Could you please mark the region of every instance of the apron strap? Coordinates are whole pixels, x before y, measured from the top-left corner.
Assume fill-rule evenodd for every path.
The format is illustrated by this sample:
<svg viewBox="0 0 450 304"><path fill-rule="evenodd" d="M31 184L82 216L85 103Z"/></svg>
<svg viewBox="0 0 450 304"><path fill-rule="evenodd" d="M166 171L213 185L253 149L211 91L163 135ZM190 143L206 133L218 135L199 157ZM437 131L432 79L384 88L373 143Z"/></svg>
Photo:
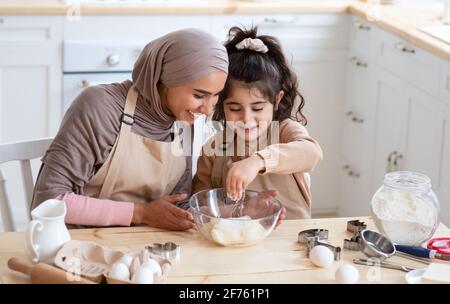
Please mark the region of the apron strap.
<svg viewBox="0 0 450 304"><path fill-rule="evenodd" d="M98 198L102 199L105 198L110 198L113 192L120 169L124 162L123 159L126 160L130 147L129 142L131 131L131 127L134 122L134 114L138 96L138 93L132 85L128 91L125 103L124 111L121 117L121 125L119 134L117 140L116 150L109 153L114 153L114 157L112 159L109 167Z"/></svg>

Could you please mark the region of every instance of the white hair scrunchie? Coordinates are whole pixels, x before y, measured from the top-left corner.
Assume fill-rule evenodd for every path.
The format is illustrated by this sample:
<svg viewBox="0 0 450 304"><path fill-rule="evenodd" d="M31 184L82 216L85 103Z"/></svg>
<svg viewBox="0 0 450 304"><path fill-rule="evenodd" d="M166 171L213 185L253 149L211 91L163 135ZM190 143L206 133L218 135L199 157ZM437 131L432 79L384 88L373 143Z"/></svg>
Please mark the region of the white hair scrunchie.
<svg viewBox="0 0 450 304"><path fill-rule="evenodd" d="M264 44L262 40L255 38L257 39L250 38L246 38L234 46L239 50L246 49L252 50L257 52L266 53L268 52L268 47Z"/></svg>

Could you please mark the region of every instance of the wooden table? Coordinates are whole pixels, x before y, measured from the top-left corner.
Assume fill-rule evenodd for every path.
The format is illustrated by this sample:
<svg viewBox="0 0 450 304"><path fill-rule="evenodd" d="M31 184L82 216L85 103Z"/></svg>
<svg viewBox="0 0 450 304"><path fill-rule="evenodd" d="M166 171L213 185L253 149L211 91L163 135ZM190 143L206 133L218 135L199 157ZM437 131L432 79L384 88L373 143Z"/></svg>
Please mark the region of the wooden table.
<svg viewBox="0 0 450 304"><path fill-rule="evenodd" d="M107 228L70 230L72 239L89 240L105 245L124 250L138 250L154 242L163 242L170 241L181 245L181 261L179 265L172 268L166 281L168 283L335 283L334 272L341 263L350 263L354 257L361 256L361 253L343 249L340 263L335 261L332 267L325 269L315 267L306 256L306 251L297 241L299 231L314 228L323 228L329 230L329 244L342 247L344 238L349 238L352 234L346 231L346 224L348 220L359 219L367 223L369 228L374 228L373 221L367 216L357 218L337 218L298 220L286 220L261 243L252 247L238 248L232 248L222 247L206 240L197 231L177 232L171 232L147 227ZM0 278L5 283L25 283L29 282L25 276L8 269L6 265L7 260L14 256L25 258L24 245L24 233L16 232L12 233L0 233ZM355 265L360 271L360 283L405 283L403 271ZM424 264L398 257L394 257L389 260L423 268ZM450 236L450 229L441 224L436 232L435 236Z"/></svg>

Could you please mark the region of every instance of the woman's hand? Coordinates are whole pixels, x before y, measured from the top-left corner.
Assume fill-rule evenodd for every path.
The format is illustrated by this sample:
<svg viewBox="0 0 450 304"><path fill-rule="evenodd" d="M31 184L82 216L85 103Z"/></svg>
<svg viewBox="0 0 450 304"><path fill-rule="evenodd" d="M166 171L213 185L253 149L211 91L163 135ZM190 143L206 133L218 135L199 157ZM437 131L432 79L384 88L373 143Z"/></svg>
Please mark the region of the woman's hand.
<svg viewBox="0 0 450 304"><path fill-rule="evenodd" d="M237 162L233 164L232 168L228 172L226 183L227 194L231 199L236 200L240 199L242 194L246 188L256 177L259 172L265 168L264 161L261 157L257 155L252 156Z"/></svg>
<svg viewBox="0 0 450 304"><path fill-rule="evenodd" d="M282 206L282 210L279 217L274 229L280 225L282 221L283 220L285 219L286 211L287 210L283 207Z"/></svg>
<svg viewBox="0 0 450 304"><path fill-rule="evenodd" d="M176 195L170 195L154 200L149 203L134 203L134 209L132 223L137 224L144 224L152 227L170 230L179 230L196 229L192 214L188 211L181 209L173 204L186 198L187 194L178 194Z"/></svg>

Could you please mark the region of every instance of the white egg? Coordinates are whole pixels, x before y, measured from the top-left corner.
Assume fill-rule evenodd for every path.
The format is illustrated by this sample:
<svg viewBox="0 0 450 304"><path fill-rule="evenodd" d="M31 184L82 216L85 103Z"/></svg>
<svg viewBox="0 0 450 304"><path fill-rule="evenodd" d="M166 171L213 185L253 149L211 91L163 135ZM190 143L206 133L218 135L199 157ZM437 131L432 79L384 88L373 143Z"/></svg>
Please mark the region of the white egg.
<svg viewBox="0 0 450 304"><path fill-rule="evenodd" d="M126 254L124 255L117 261L124 264L129 268L130 268L133 258L133 256L129 254Z"/></svg>
<svg viewBox="0 0 450 304"><path fill-rule="evenodd" d="M153 284L154 279L153 270L147 267L139 267L134 274L132 280L134 283L141 284Z"/></svg>
<svg viewBox="0 0 450 304"><path fill-rule="evenodd" d="M332 251L328 248L322 245L319 245L312 248L309 254L309 257L312 263L317 266L322 267L328 267L333 263L334 257Z"/></svg>
<svg viewBox="0 0 450 304"><path fill-rule="evenodd" d="M353 284L357 282L359 278L359 273L357 269L353 266L351 265L345 264L340 266L337 270L335 274L335 278L338 283L345 284Z"/></svg>
<svg viewBox="0 0 450 304"><path fill-rule="evenodd" d="M115 279L122 280L129 280L130 275L129 268L123 263L117 262L112 265L110 270L108 274L111 277Z"/></svg>
<svg viewBox="0 0 450 304"><path fill-rule="evenodd" d="M142 267L146 267L151 269L153 273L157 275L157 276L161 276L162 274L162 270L160 265L156 260L149 258L147 259L146 259L142 265Z"/></svg>

